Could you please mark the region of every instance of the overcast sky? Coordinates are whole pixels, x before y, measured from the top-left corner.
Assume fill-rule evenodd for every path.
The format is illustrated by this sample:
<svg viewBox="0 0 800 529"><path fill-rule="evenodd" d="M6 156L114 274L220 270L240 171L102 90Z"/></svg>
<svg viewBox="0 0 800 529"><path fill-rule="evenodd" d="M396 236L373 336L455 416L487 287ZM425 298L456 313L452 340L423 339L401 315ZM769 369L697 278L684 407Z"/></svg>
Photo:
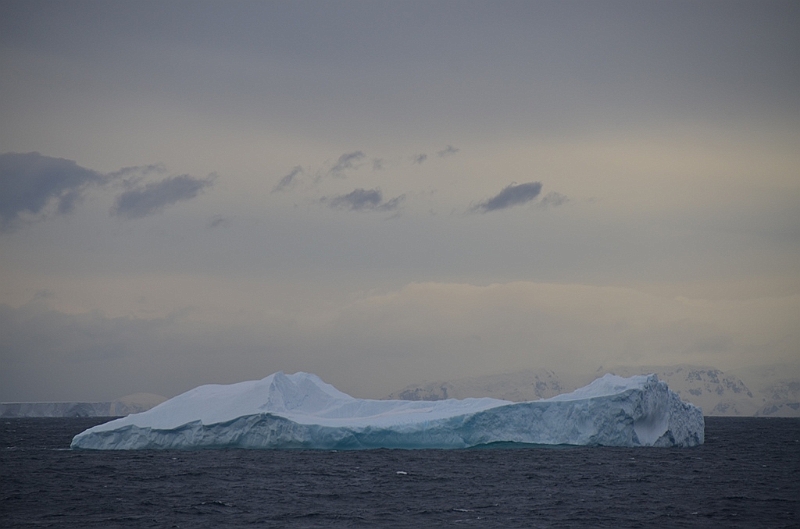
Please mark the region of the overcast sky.
<svg viewBox="0 0 800 529"><path fill-rule="evenodd" d="M800 363L800 5L796 1L286 2L40 2L27 0L0 5L0 400L105 400L140 391L172 396L198 385L261 378L277 371L309 371L358 397L381 397L410 383L535 368L591 372L600 366L693 363L732 369L752 364Z"/></svg>

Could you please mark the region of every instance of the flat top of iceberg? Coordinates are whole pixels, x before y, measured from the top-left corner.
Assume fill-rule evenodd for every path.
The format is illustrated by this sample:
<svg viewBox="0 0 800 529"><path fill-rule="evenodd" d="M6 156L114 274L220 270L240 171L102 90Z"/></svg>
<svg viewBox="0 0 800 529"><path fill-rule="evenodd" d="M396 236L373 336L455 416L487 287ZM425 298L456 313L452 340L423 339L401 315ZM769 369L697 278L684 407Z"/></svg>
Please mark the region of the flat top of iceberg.
<svg viewBox="0 0 800 529"><path fill-rule="evenodd" d="M260 380L242 382L228 385L204 385L177 396L143 413L132 415L95 427L95 431L116 429L127 424L158 429L172 429L196 420L206 425L227 422L243 416L266 413L288 418L301 424L315 424L336 426L343 422L354 424L387 425L418 421L421 415L430 420L452 416L454 411L465 414L477 412L512 403L504 400L487 398L443 401L394 401L357 399L338 390L315 375L301 372L289 375L279 372Z"/></svg>
<svg viewBox="0 0 800 529"><path fill-rule="evenodd" d="M173 429L197 420L205 425L224 423L245 416L266 413L287 418L300 424L314 424L326 426L395 426L476 413L493 408L514 404L510 401L488 398L451 399L436 401L413 401L357 399L324 382L317 375L301 372L287 375L279 371L260 380L248 381L227 385L204 385L177 396L145 412L132 415L94 427L93 431L113 430L128 425L158 429ZM628 378L606 375L585 387L570 393L547 399L551 401L568 401L608 395L643 386L649 377L643 376Z"/></svg>

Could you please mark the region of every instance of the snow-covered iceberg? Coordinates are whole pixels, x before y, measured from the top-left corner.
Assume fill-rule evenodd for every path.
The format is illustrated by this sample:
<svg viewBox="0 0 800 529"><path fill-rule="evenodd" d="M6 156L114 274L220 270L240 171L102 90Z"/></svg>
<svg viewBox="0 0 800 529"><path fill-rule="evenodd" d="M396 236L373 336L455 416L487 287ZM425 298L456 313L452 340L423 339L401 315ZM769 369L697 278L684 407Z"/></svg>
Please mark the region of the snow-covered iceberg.
<svg viewBox="0 0 800 529"><path fill-rule="evenodd" d="M607 375L576 391L547 399L520 403L488 398L430 401L372 400L354 398L325 383L315 375L306 373L286 374L279 372L260 380L227 385L205 385L186 392L149 410L93 427L75 436L70 447L77 449L161 449L238 448L283 449L465 448L496 443L519 443L549 445L658 446L694 446L704 443L704 419L700 409L683 401L653 374L625 378Z"/></svg>

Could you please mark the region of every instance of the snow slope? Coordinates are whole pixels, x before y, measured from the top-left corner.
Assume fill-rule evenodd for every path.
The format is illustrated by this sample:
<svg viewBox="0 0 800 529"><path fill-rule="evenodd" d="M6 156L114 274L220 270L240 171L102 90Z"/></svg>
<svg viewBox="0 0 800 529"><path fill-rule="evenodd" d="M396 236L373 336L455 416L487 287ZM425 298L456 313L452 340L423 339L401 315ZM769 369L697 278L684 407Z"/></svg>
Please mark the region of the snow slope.
<svg viewBox="0 0 800 529"><path fill-rule="evenodd" d="M546 400L518 403L490 398L432 401L367 400L354 398L325 383L314 374L298 373L289 376L279 372L260 380L228 385L201 386L167 401L148 411L96 426L74 437L71 448L94 449L182 449L227 447L260 448L357 449L382 448L464 448L493 443L517 443L627 446L693 446L704 442L704 421L699 409L683 402L653 375L627 378L606 375L584 388Z"/></svg>

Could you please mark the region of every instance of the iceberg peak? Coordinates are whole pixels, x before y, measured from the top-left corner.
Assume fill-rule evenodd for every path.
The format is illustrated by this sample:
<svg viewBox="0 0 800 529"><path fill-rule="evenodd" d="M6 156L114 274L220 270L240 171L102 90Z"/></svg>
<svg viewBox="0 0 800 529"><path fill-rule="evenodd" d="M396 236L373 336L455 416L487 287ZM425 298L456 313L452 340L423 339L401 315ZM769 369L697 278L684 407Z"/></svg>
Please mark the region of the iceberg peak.
<svg viewBox="0 0 800 529"><path fill-rule="evenodd" d="M267 385L268 400L258 407L266 412L278 410L288 412L295 410L307 413L312 413L323 409L337 402L353 400L351 396L340 391L331 385L324 382L317 376L309 373L299 372L289 375L279 371L261 380Z"/></svg>

